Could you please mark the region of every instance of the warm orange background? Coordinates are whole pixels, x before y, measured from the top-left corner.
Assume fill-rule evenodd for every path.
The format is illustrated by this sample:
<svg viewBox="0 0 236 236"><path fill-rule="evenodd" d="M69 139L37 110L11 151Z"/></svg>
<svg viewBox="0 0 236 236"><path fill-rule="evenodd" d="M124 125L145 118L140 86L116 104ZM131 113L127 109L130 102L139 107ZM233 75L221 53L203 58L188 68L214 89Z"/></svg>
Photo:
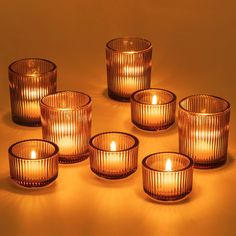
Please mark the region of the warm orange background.
<svg viewBox="0 0 236 236"><path fill-rule="evenodd" d="M235 63L236 53L236 1L195 0L173 1L156 0L150 1L127 0L75 1L56 0L46 1L31 0L11 1L2 0L0 6L0 130L1 134L0 159L0 235L142 235L236 235L236 126L235 122L236 118L236 81ZM158 151L178 151L178 138L176 126L166 132L160 134L143 132L134 128L130 121L130 104L110 100L106 94L105 43L112 38L120 36L139 36L149 39L153 45L153 57L152 86L168 89L176 93L178 99L196 93L207 93L224 97L231 102L232 107L229 146L229 160L223 168L207 171L195 171L193 193L189 199L178 204L168 205L158 204L149 200L142 191L141 160L145 155ZM10 120L10 114L7 67L12 61L26 57L41 57L54 61L58 67L58 90L72 89L88 93L93 98L93 134L104 131L115 130L130 132L140 139L139 169L135 174L126 180L112 182L98 179L90 170L88 160L76 165L60 165L59 179L52 186L36 191L21 189L12 184L9 177L7 148L13 143L22 139L41 137L41 128L27 128L16 125Z"/></svg>

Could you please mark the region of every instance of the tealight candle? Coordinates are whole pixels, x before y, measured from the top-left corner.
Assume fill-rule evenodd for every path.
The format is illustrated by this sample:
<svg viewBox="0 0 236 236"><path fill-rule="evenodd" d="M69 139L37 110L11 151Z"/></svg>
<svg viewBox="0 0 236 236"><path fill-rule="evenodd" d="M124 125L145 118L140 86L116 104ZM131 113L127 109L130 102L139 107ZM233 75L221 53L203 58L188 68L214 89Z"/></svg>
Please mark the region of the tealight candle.
<svg viewBox="0 0 236 236"><path fill-rule="evenodd" d="M97 175L101 177L111 179L115 179L124 178L130 175L136 171L138 162L138 147L139 143L138 139L134 136L130 134L121 132L107 132L101 133L96 135L91 138L89 143L90 151L90 166L92 171Z"/></svg>
<svg viewBox="0 0 236 236"><path fill-rule="evenodd" d="M229 102L219 97L208 95L193 95L182 99L179 103L179 117L178 121L179 131L179 151L189 156L194 159L194 167L199 168L210 168L217 167L225 163L227 156L228 136L229 130L230 110L230 106Z"/></svg>
<svg viewBox="0 0 236 236"><path fill-rule="evenodd" d="M30 140L24 140L16 143L11 146L8 151L9 155L9 159L10 175L14 182L25 187L39 187L47 185L52 182L57 178L58 174L58 152L59 150L57 145L51 142L43 140L37 139L32 139Z"/></svg>
<svg viewBox="0 0 236 236"><path fill-rule="evenodd" d="M50 93L56 92L56 81L57 73L56 66L54 63L47 60L34 58L28 58L13 62L9 67L9 78L10 94L11 102L12 120L16 123L21 125L32 126L37 126L41 125L40 120L40 108L39 104L41 98Z"/></svg>
<svg viewBox="0 0 236 236"><path fill-rule="evenodd" d="M165 201L173 201L181 199L185 197L190 193L192 189L193 169L193 163L192 159L185 155L179 153L171 152L158 152L150 155L144 158L142 162L143 170L143 187L145 192L152 198L156 200Z"/></svg>
<svg viewBox="0 0 236 236"><path fill-rule="evenodd" d="M107 43L106 48L107 74L108 90L108 94L111 98L122 101L129 101L131 94L135 91L140 89L149 88L151 81L151 68L152 50L152 46L150 42L144 39L140 38L119 38L111 40Z"/></svg>
<svg viewBox="0 0 236 236"><path fill-rule="evenodd" d="M60 163L69 163L78 162L83 160L87 158L89 154L88 145L89 140L91 136L92 101L90 97L84 93L72 91L63 91L52 94L43 97L40 104L41 108L41 117L43 138L47 140L55 142L60 148L59 159Z"/></svg>
<svg viewBox="0 0 236 236"><path fill-rule="evenodd" d="M152 131L166 129L172 125L175 121L176 98L175 94L167 90L154 88L139 90L133 93L131 97L131 118L133 123L139 128Z"/></svg>

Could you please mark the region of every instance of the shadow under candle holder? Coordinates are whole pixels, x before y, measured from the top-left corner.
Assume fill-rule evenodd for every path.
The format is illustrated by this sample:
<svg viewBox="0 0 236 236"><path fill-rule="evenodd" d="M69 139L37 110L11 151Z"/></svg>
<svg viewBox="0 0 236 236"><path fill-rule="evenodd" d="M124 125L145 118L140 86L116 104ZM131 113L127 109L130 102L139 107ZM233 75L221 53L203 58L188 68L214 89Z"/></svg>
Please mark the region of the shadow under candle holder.
<svg viewBox="0 0 236 236"><path fill-rule="evenodd" d="M103 97L104 97L108 99L110 100L108 101L112 101L118 103L122 103L126 104L130 103L130 100L124 99L126 100L118 100L113 98L108 95L108 89L106 89L108 88L104 89L102 93Z"/></svg>
<svg viewBox="0 0 236 236"><path fill-rule="evenodd" d="M71 165L66 165L62 163L59 163L59 168L62 169L69 169L74 168L78 168L82 167L80 168L87 166L88 168L89 164L89 158L85 159L86 160L79 162L69 164Z"/></svg>
<svg viewBox="0 0 236 236"><path fill-rule="evenodd" d="M208 169L194 168L194 172L201 173L209 173L220 172L224 170L225 172L225 169L232 168L235 163L236 163L235 161L236 161L234 157L230 154L228 152L226 161L223 165Z"/></svg>
<svg viewBox="0 0 236 236"><path fill-rule="evenodd" d="M27 130L38 129L38 130L42 128L39 126L22 126L17 124L13 122L11 114L11 112L7 112L3 114L1 118L1 120L6 126L11 128L15 128L19 130Z"/></svg>
<svg viewBox="0 0 236 236"><path fill-rule="evenodd" d="M9 174L5 174L0 176L0 189L2 189L6 191L21 195L44 195L51 194L55 192L57 188L57 182L55 181L46 186L34 188L27 188L14 183L9 176L6 176Z"/></svg>
<svg viewBox="0 0 236 236"><path fill-rule="evenodd" d="M105 188L113 188L113 189L129 187L129 186L133 186L137 180L138 176L138 174L137 173L133 173L133 174L125 178L121 179L106 179L98 176L93 173L89 167L86 172L80 173L80 178L81 178L91 185L97 186Z"/></svg>
<svg viewBox="0 0 236 236"><path fill-rule="evenodd" d="M108 95L108 89L107 88L103 90L102 94L105 98L110 99Z"/></svg>
<svg viewBox="0 0 236 236"><path fill-rule="evenodd" d="M181 205L189 203L199 197L200 193L201 193L201 189L199 189L199 186L196 186L193 184L194 185L192 191L188 195L181 199L174 201L165 201L157 200L153 198L152 198L145 193L142 187L142 185L139 186L139 188L137 188L135 192L138 197L143 199L144 201L157 205L157 204L166 205Z"/></svg>
<svg viewBox="0 0 236 236"><path fill-rule="evenodd" d="M149 131L141 129L131 123L131 121L129 121L132 127L131 129L132 133L133 133L137 135L141 135L147 137L165 136L168 136L178 133L178 127L176 121L172 126L171 125L168 129L156 131Z"/></svg>

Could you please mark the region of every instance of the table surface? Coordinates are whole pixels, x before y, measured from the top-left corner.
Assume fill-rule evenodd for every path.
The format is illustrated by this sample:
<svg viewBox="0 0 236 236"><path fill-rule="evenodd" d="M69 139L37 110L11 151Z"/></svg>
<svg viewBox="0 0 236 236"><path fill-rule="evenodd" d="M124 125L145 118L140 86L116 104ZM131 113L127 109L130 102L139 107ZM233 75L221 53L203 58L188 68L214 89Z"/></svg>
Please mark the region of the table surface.
<svg viewBox="0 0 236 236"><path fill-rule="evenodd" d="M236 141L236 113L235 109L236 103L235 83L236 28L235 1L223 1L219 3L213 0L173 1L154 0L146 1L127 0L75 1L38 1L24 0L15 2L2 0L0 11L0 43L1 47L0 56L0 126L1 134L0 157L0 235L236 235ZM228 161L223 167L212 170L194 170L193 192L189 198L176 204L167 205L153 202L142 191L141 160L148 154L159 151L178 151L178 136L176 124L168 131L160 133L140 131L133 126L130 120L130 104L118 102L108 98L106 87L105 45L108 40L121 36L137 36L149 39L153 45L152 87L165 88L176 93L178 100L191 94L204 93L220 96L230 101L232 107L228 153ZM72 89L90 94L93 101L93 117L92 134L112 130L130 132L140 139L139 164L137 172L128 178L120 181L108 181L97 178L90 170L89 160L73 165L60 165L58 178L54 184L36 191L19 188L12 183L9 177L8 156L7 150L11 144L22 139L41 138L41 127L35 128L18 126L11 121L10 112L7 67L12 61L27 57L41 57L54 61L58 67L58 90Z"/></svg>

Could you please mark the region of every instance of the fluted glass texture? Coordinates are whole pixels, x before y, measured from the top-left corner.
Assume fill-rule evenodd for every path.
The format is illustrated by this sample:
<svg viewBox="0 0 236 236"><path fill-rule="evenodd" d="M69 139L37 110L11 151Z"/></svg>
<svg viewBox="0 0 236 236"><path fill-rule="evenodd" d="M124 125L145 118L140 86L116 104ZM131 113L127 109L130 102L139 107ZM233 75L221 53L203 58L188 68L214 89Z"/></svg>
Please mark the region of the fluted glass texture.
<svg viewBox="0 0 236 236"><path fill-rule="evenodd" d="M40 126L40 102L41 98L48 94L52 93L56 91L57 69L54 63L44 59L32 58L28 58L13 62L9 67L9 78L10 96L11 104L12 120L16 123L21 125L30 126Z"/></svg>
<svg viewBox="0 0 236 236"><path fill-rule="evenodd" d="M194 167L199 168L213 168L224 164L227 158L228 136L229 131L230 109L230 104L225 100L216 96L204 95L193 95L183 99L179 102L178 117L179 141L179 151L193 158L194 162Z"/></svg>
<svg viewBox="0 0 236 236"><path fill-rule="evenodd" d="M152 154L144 158L142 162L143 184L144 191L152 198L156 200L165 201L173 201L181 199L185 197L192 191L193 169L193 162L191 158L182 154L173 152L161 152ZM172 164L168 165L168 162Z"/></svg>
<svg viewBox="0 0 236 236"><path fill-rule="evenodd" d="M16 143L11 146L8 151L9 159L10 175L13 181L22 186L27 187L41 187L47 185L52 182L57 178L58 174L58 146L53 143L44 140L36 139L32 139L30 140L24 140Z"/></svg>
<svg viewBox="0 0 236 236"><path fill-rule="evenodd" d="M108 95L112 98L118 100L125 101L129 101L131 94L136 91L142 89L150 87L151 79L152 48L152 46L150 42L144 39L138 38L119 38L111 40L107 43L106 48L107 79L108 87Z"/></svg>
<svg viewBox="0 0 236 236"><path fill-rule="evenodd" d="M152 131L166 129L172 125L175 121L176 99L176 95L169 91L162 89L153 88L149 89L145 89L137 91L131 95L131 118L133 123L139 128Z"/></svg>
<svg viewBox="0 0 236 236"><path fill-rule="evenodd" d="M130 134L121 132L104 132L106 133L101 133L91 138L89 143L90 145L90 166L92 171L97 175L101 177L111 179L115 179L124 178L130 175L136 171L138 163L138 147L139 143L138 139L134 136Z"/></svg>
<svg viewBox="0 0 236 236"><path fill-rule="evenodd" d="M59 146L60 152L59 161L62 163L69 163L78 162L83 160L87 158L89 154L88 145L89 140L91 136L92 103L90 97L84 93L72 91L61 91L44 97L41 101L41 117L43 138L50 141L55 142Z"/></svg>

